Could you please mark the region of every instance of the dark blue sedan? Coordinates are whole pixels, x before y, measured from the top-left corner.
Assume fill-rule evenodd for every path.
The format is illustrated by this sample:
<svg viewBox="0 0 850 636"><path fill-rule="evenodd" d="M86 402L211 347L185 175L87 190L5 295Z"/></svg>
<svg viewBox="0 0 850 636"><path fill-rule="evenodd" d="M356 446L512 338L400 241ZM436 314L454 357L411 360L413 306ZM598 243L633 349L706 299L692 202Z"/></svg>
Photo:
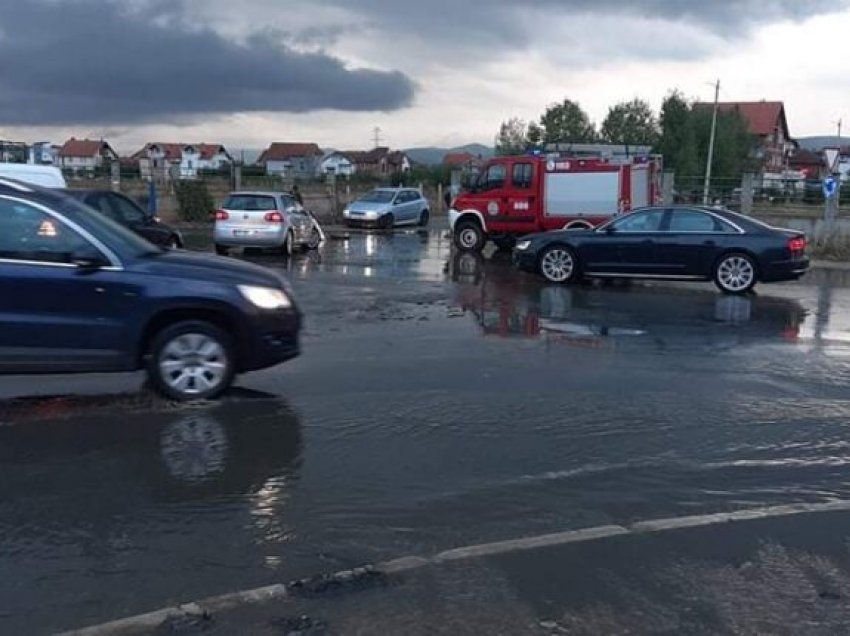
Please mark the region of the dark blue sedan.
<svg viewBox="0 0 850 636"><path fill-rule="evenodd" d="M694 206L645 207L613 220L593 230L564 230L526 236L518 242L514 251L514 263L521 269L539 274L552 283L569 283L584 277L695 280L713 280L722 291L728 293L743 293L752 289L757 282L777 282L797 279L808 271L809 259L806 255L806 236L800 232L771 227L759 221L728 210Z"/></svg>
<svg viewBox="0 0 850 636"><path fill-rule="evenodd" d="M237 373L268 367L297 356L301 317L283 277L264 268L224 257L159 248L63 193L0 179L0 374L115 372L146 369L154 386L169 397L180 400L211 398L226 390Z"/></svg>

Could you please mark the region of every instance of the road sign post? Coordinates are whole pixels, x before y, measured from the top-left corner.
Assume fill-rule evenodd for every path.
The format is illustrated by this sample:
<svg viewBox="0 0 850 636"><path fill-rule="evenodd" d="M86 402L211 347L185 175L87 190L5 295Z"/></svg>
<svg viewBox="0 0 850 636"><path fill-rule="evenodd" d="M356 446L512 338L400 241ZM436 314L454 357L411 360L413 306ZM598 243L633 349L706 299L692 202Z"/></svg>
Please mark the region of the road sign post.
<svg viewBox="0 0 850 636"><path fill-rule="evenodd" d="M836 221L838 217L839 207L839 175L832 175L825 178L822 185L825 199L825 214L824 218L827 234L831 236L834 232Z"/></svg>

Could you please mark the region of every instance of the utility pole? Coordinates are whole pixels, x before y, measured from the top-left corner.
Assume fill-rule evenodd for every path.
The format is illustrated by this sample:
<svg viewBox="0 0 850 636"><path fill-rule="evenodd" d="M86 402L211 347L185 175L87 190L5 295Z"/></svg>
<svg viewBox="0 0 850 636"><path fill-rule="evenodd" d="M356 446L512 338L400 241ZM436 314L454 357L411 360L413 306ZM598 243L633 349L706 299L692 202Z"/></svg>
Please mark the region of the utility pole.
<svg viewBox="0 0 850 636"><path fill-rule="evenodd" d="M836 122L837 126L837 136L840 144L842 125L842 119L840 119Z"/></svg>
<svg viewBox="0 0 850 636"><path fill-rule="evenodd" d="M708 152L705 177L703 193L703 204L706 205L710 204L709 195L714 149L716 134L720 86L719 78L715 84L715 95Z"/></svg>
<svg viewBox="0 0 850 636"><path fill-rule="evenodd" d="M380 147L381 141L381 137L382 129L377 126L373 130L373 135L374 147L376 148Z"/></svg>

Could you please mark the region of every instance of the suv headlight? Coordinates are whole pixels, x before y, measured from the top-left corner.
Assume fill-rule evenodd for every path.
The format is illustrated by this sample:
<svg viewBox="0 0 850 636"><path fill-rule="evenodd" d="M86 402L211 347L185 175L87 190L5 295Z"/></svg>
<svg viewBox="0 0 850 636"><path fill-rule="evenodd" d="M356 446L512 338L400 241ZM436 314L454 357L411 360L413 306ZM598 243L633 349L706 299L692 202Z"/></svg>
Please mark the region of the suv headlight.
<svg viewBox="0 0 850 636"><path fill-rule="evenodd" d="M527 250L530 246L532 241L528 240L524 240L519 242L516 245L516 249L520 251L522 251Z"/></svg>
<svg viewBox="0 0 850 636"><path fill-rule="evenodd" d="M243 285L239 285L238 288L243 297L259 308L272 310L275 309L285 309L292 307L292 302L285 292L279 289L273 288Z"/></svg>

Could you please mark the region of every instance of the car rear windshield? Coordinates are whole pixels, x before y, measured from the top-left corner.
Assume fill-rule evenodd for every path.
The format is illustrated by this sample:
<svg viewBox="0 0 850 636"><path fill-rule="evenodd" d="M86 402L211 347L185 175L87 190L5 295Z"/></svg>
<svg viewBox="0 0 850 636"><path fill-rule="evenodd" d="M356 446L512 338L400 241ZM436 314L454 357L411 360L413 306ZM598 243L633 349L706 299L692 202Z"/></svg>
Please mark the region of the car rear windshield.
<svg viewBox="0 0 850 636"><path fill-rule="evenodd" d="M255 211L276 210L277 206L275 198L271 196L257 195L231 195L224 204L223 208L227 210L244 211Z"/></svg>
<svg viewBox="0 0 850 636"><path fill-rule="evenodd" d="M358 199L363 202L378 203L388 203L392 201L396 193L393 191L375 190Z"/></svg>

